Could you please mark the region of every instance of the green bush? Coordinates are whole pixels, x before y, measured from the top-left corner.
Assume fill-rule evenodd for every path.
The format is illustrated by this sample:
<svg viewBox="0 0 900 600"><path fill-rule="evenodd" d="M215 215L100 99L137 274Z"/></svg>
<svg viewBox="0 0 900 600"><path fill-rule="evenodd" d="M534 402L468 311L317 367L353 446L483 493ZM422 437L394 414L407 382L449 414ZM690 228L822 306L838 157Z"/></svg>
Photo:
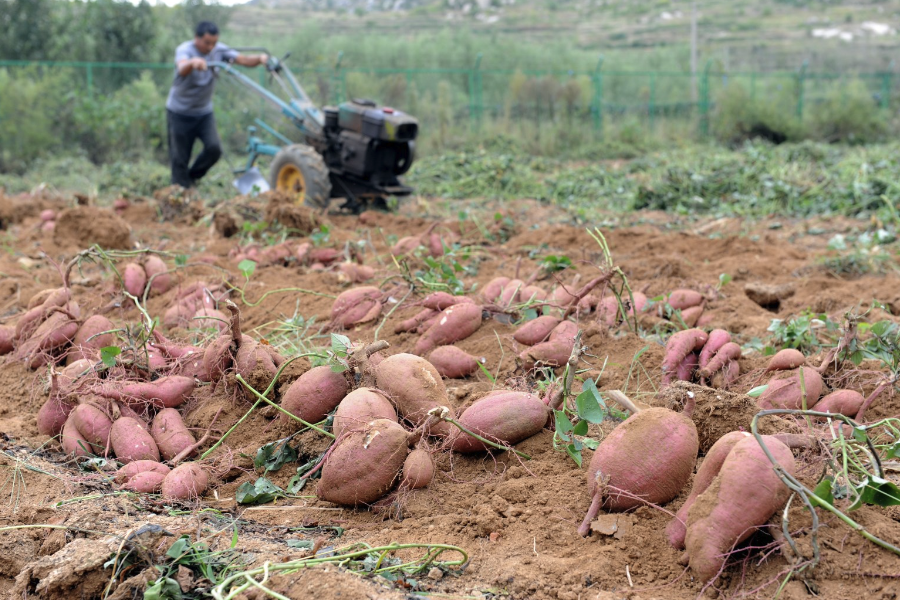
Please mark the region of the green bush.
<svg viewBox="0 0 900 600"><path fill-rule="evenodd" d="M858 79L854 79L848 82L842 81L831 89L823 102L814 104L810 112L810 129L815 138L830 142L867 143L879 140L883 137L887 123L887 118L863 82Z"/></svg>
<svg viewBox="0 0 900 600"><path fill-rule="evenodd" d="M35 68L19 70L14 74L4 69L0 70L0 152L0 171L21 172L38 157L61 144L56 124L62 111L63 100L68 84L68 77L62 72L41 72Z"/></svg>

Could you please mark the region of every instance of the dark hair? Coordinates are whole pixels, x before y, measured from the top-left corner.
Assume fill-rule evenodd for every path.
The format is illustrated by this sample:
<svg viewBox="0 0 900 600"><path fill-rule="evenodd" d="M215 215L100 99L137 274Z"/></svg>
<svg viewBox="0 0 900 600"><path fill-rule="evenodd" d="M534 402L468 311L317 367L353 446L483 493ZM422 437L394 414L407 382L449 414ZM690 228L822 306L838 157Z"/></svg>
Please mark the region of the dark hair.
<svg viewBox="0 0 900 600"><path fill-rule="evenodd" d="M195 33L196 37L203 37L208 34L215 36L219 34L219 30L216 24L212 22L208 21L202 21L196 26Z"/></svg>

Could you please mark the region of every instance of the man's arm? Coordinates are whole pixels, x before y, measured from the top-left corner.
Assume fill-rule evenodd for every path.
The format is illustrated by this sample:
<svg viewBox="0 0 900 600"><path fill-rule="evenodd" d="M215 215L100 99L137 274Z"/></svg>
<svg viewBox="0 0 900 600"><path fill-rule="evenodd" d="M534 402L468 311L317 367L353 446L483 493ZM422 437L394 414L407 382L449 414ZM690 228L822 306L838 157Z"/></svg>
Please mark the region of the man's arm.
<svg viewBox="0 0 900 600"><path fill-rule="evenodd" d="M208 66L206 62L203 58L198 57L194 58L178 60L176 64L178 75L184 78L194 70L204 71L207 70Z"/></svg>
<svg viewBox="0 0 900 600"><path fill-rule="evenodd" d="M268 55L264 53L254 55L243 55L239 54L234 61L236 64L247 67L254 67L264 65L268 62Z"/></svg>

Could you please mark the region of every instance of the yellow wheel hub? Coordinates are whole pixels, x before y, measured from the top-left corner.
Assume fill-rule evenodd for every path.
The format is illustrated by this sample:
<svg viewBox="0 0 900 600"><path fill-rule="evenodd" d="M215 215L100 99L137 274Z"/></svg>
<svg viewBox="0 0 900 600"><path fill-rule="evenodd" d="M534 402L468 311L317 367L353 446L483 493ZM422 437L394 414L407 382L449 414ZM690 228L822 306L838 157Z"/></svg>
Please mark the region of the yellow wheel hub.
<svg viewBox="0 0 900 600"><path fill-rule="evenodd" d="M305 180L303 174L299 168L293 165L285 165L279 171L277 179L277 190L296 194L301 199L305 191Z"/></svg>

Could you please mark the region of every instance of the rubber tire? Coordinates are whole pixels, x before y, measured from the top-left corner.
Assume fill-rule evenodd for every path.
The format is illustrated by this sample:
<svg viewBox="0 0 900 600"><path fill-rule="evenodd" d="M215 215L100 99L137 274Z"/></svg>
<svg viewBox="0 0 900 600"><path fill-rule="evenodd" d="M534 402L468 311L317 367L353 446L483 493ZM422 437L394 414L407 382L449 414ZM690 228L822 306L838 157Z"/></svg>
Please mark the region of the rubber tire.
<svg viewBox="0 0 900 600"><path fill-rule="evenodd" d="M291 165L299 169L304 178L305 188L302 193L302 200L305 205L315 208L327 208L330 200L331 188L328 169L321 155L310 146L303 144L295 144L285 147L277 153L270 166L270 187L274 190L278 189L278 174L286 165Z"/></svg>

